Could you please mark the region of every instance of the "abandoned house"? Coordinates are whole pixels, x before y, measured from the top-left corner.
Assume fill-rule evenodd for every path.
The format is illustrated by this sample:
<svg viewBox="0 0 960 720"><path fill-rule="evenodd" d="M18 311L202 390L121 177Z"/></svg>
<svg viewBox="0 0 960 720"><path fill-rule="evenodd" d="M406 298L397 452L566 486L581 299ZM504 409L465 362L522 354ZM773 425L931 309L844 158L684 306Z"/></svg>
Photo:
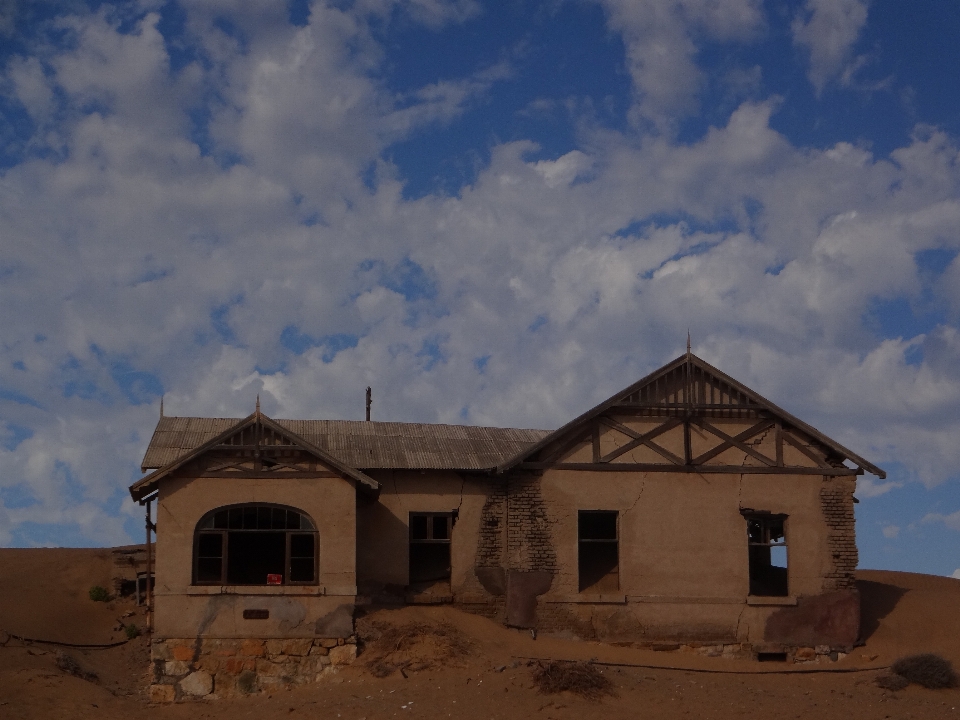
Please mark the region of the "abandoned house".
<svg viewBox="0 0 960 720"><path fill-rule="evenodd" d="M245 419L161 417L142 462L146 475L129 489L135 501L156 506L153 624L156 699L247 690L282 681L304 681L354 656L353 618L357 604L446 603L519 627L621 641L689 643L727 652L785 654L848 651L858 639L860 607L853 574L858 561L854 526L855 478L865 472L884 478L882 470L689 352L554 431L391 422L270 419L258 409Z"/></svg>

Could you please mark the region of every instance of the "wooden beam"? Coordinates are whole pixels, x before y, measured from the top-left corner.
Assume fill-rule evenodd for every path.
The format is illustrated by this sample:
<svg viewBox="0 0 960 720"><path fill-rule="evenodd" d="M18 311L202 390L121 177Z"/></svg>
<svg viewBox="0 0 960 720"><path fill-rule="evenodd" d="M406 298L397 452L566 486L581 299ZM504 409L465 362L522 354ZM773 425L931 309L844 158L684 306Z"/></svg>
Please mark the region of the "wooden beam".
<svg viewBox="0 0 960 720"><path fill-rule="evenodd" d="M776 456L776 463L778 467L784 467L783 452L783 431L782 422L778 419L775 424L775 434Z"/></svg>
<svg viewBox="0 0 960 720"><path fill-rule="evenodd" d="M764 420L733 437L727 434L701 419L699 425L709 432L725 441L718 446L693 459L690 464L697 466L732 447L736 447L769 466L776 466L776 461L769 458L742 442L775 424L772 420Z"/></svg>
<svg viewBox="0 0 960 720"><path fill-rule="evenodd" d="M660 410L665 409L688 410L750 410L761 411L765 409L761 406L756 404L707 403L652 403L630 402L621 402L611 406L611 410L621 409L630 410Z"/></svg>
<svg viewBox="0 0 960 720"><path fill-rule="evenodd" d="M250 460L243 458L239 458L237 459L232 459L231 461L210 466L205 468L202 472L217 472L232 469L242 470L244 464L248 464Z"/></svg>
<svg viewBox="0 0 960 720"><path fill-rule="evenodd" d="M832 467L822 468L795 467L720 465L705 465L701 466L636 463L551 463L529 462L519 464L519 469L540 471L547 470L568 470L610 472L614 471L669 472L704 474L748 474L793 475L849 476L864 474L862 468L836 468Z"/></svg>
<svg viewBox="0 0 960 720"><path fill-rule="evenodd" d="M202 472L198 477L223 478L258 478L262 479L277 478L303 478L307 479L320 478L328 478L343 477L336 473L330 472L292 471L272 471L264 469L259 470L218 471Z"/></svg>
<svg viewBox="0 0 960 720"><path fill-rule="evenodd" d="M606 463L643 444L677 465L683 464L683 460L664 448L652 442L652 439L678 426L683 420L676 418L655 428L647 433L641 434L607 416L602 416L599 421L620 432L634 439L598 460L602 463Z"/></svg>
<svg viewBox="0 0 960 720"><path fill-rule="evenodd" d="M263 451L270 450L303 450L299 445L259 445L237 444L233 445L229 444L220 444L212 447L210 450L230 451L254 451L259 450Z"/></svg>
<svg viewBox="0 0 960 720"><path fill-rule="evenodd" d="M568 436L568 438L563 438L542 450L544 462L551 462L557 459L563 452L571 447L587 442L592 442L592 430L588 428L585 430L581 429L579 434Z"/></svg>
<svg viewBox="0 0 960 720"><path fill-rule="evenodd" d="M814 462L821 468L827 468L832 467L820 458L808 448L798 439L793 436L790 432L784 432L782 436L784 440Z"/></svg>

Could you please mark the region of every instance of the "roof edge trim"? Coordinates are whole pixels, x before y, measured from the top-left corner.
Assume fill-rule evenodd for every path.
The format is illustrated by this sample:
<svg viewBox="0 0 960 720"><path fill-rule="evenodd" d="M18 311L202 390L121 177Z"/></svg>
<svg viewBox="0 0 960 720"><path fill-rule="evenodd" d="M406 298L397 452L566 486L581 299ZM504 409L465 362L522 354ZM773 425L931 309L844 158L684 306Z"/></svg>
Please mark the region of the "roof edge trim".
<svg viewBox="0 0 960 720"><path fill-rule="evenodd" d="M291 439L304 450L312 454L324 463L357 483L358 487L366 492L375 493L380 491L380 483L359 470L346 465L323 450L310 443L295 433L281 426L259 410L242 419L218 435L132 484L129 489L132 499L138 502L155 490L159 482L184 465L210 450L211 448L252 424L259 421L267 427Z"/></svg>
<svg viewBox="0 0 960 720"><path fill-rule="evenodd" d="M502 474L516 467L550 444L558 440L618 403L623 397L632 394L662 375L666 374L687 363L698 366L702 370L727 383L766 410L812 437L838 454L855 463L862 469L882 479L886 479L886 472L765 398L755 391L688 351L688 352L649 374L578 416L538 442L499 465L496 470L498 474Z"/></svg>

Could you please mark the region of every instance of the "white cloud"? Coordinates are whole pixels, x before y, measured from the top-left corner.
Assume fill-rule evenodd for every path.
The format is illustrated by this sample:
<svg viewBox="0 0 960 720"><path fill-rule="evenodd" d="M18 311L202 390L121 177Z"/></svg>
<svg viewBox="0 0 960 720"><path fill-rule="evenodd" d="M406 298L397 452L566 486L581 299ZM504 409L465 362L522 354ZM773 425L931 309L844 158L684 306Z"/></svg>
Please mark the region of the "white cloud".
<svg viewBox="0 0 960 720"><path fill-rule="evenodd" d="M6 68L30 112L47 113L47 92L64 93L67 118L56 127L63 154L28 159L0 174L0 212L5 240L0 305L18 310L5 317L0 382L19 396L0 400L3 421L31 427L35 435L0 455L6 468L0 486L33 497L33 506L0 508L0 544L29 522L75 523L92 540L114 542L134 507L109 512L132 479L157 415L157 397L123 385L137 373L155 374L165 388L167 414L244 416L260 392L267 413L290 417L363 417L363 388L373 384L375 418L555 427L681 352L690 327L697 353L879 465L897 461L930 487L956 477L960 459L960 333L946 322L919 336L878 340L864 321L877 299L935 297L960 308L959 262L928 288L913 258L922 249L957 247L960 225L958 152L953 138L925 127L887 160L845 141L822 149L797 148L770 126L778 99L745 102L699 141L677 145L669 136L580 128L579 148L555 157L535 156L531 141L494 144L489 165L454 196L404 200L400 170L383 155L388 143L418 128L449 121L510 71L505 64L396 97L377 79L383 52L363 13L314 5L309 26L290 28L280 5L188 4L188 24L206 59L173 75L152 15L125 36L101 13L73 21L77 44L54 52L43 77L29 60ZM610 24L624 31L641 114L660 123L695 100L698 77L690 27L718 38L743 37L763 25L758 2L608 4ZM204 97L212 114L209 139L197 145L187 110ZM862 477L857 496L874 498L905 483ZM245 47L213 22L226 12L247 35ZM305 336L296 353L279 344L289 327ZM103 112L81 110L96 99ZM377 182L362 181L371 166Z"/></svg>
<svg viewBox="0 0 960 720"><path fill-rule="evenodd" d="M882 533L885 538L890 539L896 539L898 536L900 531L900 527L895 525L889 525L882 528Z"/></svg>
<svg viewBox="0 0 960 720"><path fill-rule="evenodd" d="M951 577L960 580L960 568L958 568L952 573Z"/></svg>
<svg viewBox="0 0 960 720"><path fill-rule="evenodd" d="M866 476L857 478L857 486L856 493L859 498L867 499L880 496L894 489L903 487L903 483L894 481L878 481L872 477Z"/></svg>
<svg viewBox="0 0 960 720"><path fill-rule="evenodd" d="M953 513L946 515L939 513L929 513L923 517L922 522L925 523L933 523L935 522L942 523L947 527L953 530L960 531L960 510Z"/></svg>
<svg viewBox="0 0 960 720"><path fill-rule="evenodd" d="M628 68L637 98L636 112L639 117L651 122L661 129L667 129L680 117L694 112L698 106L697 96L702 82L702 75L696 63L697 48L692 35L697 30L722 40L743 39L756 32L763 24L762 3L757 0L646 0L639 2L632 0L599 0L608 13L608 25L622 36L626 47Z"/></svg>
<svg viewBox="0 0 960 720"><path fill-rule="evenodd" d="M819 94L827 83L845 71L850 60L852 48L867 20L868 0L807 0L803 14L794 20L792 28L795 44L807 48L810 54L809 78Z"/></svg>
<svg viewBox="0 0 960 720"><path fill-rule="evenodd" d="M576 179L578 175L590 169L592 162L588 156L578 150L574 150L553 161L547 160L536 161L533 165L534 169L542 176L547 186L552 188L562 185L568 185Z"/></svg>

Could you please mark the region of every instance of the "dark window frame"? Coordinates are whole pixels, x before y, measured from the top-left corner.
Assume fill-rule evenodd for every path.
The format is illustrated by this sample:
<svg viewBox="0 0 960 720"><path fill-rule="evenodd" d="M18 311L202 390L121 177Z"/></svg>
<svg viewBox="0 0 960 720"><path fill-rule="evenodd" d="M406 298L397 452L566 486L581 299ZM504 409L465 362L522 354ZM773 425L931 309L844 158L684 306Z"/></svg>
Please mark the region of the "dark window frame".
<svg viewBox="0 0 960 720"><path fill-rule="evenodd" d="M788 524L789 517L785 514L751 511L742 513L746 523L746 534L747 544L749 597L789 597L790 584L789 559ZM787 562L781 573L780 566L773 565L771 552L773 548L784 548Z"/></svg>
<svg viewBox="0 0 960 720"><path fill-rule="evenodd" d="M206 513L197 524L194 532L192 585L219 586L269 587L265 577L263 583L249 583L229 582L229 535L233 532L248 534L257 533L284 534L284 570L280 585L307 586L319 584L319 534L312 518L302 510L289 506L270 503L246 503L219 507ZM308 580L291 580L293 561L308 559L308 555L291 556L293 537L310 537L312 541L312 578ZM200 568L201 560L219 560L219 577L215 579L201 579L202 574ZM218 537L220 541L220 554L200 555L201 538ZM255 527L263 523L271 527ZM272 527L281 523L283 527Z"/></svg>
<svg viewBox="0 0 960 720"><path fill-rule="evenodd" d="M413 584L418 584L422 582L441 582L452 578L452 534L458 515L457 511L410 511L408 518L408 583ZM414 565L417 552L414 547L426 545L447 545L448 574L444 577L430 580L416 579L414 575ZM426 518L425 537L415 537L418 518ZM445 520L445 537L436 537L437 520Z"/></svg>
<svg viewBox="0 0 960 720"><path fill-rule="evenodd" d="M609 592L619 592L621 586L619 560L619 510L578 510L577 542L578 556L578 592L590 594ZM608 554L612 547L613 568L604 574L588 582L589 575L584 567L585 559L603 552L605 547ZM596 532L596 519L612 520L613 537L584 537L585 534L608 535L610 533ZM617 587L605 587L611 582L607 579L615 575ZM590 525L594 525L594 531L590 533ZM609 564L609 557L605 560Z"/></svg>

